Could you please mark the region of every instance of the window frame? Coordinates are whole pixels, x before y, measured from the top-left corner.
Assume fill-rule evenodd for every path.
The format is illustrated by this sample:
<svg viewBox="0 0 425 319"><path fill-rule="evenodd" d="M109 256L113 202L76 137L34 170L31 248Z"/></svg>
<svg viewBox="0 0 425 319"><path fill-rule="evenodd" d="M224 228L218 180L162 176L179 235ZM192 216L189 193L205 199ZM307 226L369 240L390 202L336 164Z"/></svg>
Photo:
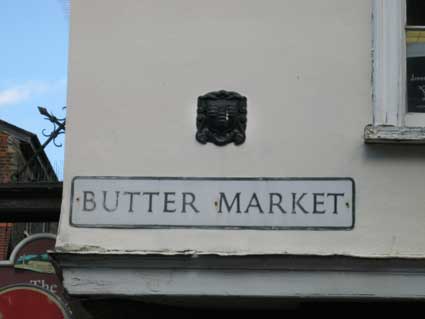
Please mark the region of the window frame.
<svg viewBox="0 0 425 319"><path fill-rule="evenodd" d="M366 143L412 143L425 144L425 123L423 115L416 113L407 113L406 96L407 85L406 72L406 23L407 19L406 0L372 0L372 25L373 31L372 38L372 67L373 121L371 125L366 126L364 138Z"/></svg>

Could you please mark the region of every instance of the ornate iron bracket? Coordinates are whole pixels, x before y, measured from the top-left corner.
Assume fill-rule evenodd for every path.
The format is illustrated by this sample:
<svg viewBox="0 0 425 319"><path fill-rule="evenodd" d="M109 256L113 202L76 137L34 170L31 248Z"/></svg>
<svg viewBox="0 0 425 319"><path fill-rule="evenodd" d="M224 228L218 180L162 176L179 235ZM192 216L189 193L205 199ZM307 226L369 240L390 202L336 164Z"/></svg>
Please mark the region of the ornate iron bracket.
<svg viewBox="0 0 425 319"><path fill-rule="evenodd" d="M34 154L25 164L14 176L17 180L21 174L26 171L26 170L39 155L47 146L52 140L56 147L62 147L62 144L56 143L56 138L60 135L65 133L66 118L58 118L47 110L46 108L39 106L38 109L40 114L42 115L49 121L53 124L53 128L50 133L46 133L44 128L42 132L43 136L47 137L47 140L42 144L40 148L36 150ZM63 107L63 111L64 109L67 107Z"/></svg>
<svg viewBox="0 0 425 319"><path fill-rule="evenodd" d="M60 135L65 133L65 130L66 118L58 118L51 113L48 112L46 108L42 107L39 106L38 109L40 114L42 115L53 124L53 128L51 133L47 134L45 129L44 128L42 132L43 136L44 136L48 138L44 144L48 144L53 140L54 145L57 147L61 147L64 145L56 143L56 138ZM67 107L63 107L63 111L65 108Z"/></svg>

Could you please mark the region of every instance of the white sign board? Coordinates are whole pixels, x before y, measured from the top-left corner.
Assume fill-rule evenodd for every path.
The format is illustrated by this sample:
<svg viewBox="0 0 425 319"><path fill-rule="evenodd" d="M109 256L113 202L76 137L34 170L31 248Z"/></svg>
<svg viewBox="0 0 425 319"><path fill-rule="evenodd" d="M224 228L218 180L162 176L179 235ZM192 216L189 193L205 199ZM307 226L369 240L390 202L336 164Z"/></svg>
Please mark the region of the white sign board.
<svg viewBox="0 0 425 319"><path fill-rule="evenodd" d="M71 225L78 227L130 228L197 228L252 229L278 230L283 229L342 229L348 230L354 228L355 185L351 178L185 178L143 177L75 177L72 182L71 203Z"/></svg>

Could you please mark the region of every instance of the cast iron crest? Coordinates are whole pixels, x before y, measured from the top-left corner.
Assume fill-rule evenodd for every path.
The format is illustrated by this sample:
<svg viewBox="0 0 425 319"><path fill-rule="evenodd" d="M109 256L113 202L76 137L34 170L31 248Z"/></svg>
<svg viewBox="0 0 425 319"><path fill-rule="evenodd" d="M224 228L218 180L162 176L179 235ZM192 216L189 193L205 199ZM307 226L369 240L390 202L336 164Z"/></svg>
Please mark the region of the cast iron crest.
<svg viewBox="0 0 425 319"><path fill-rule="evenodd" d="M196 138L200 143L205 144L209 142L222 146L232 142L237 145L243 144L246 138L245 132L247 123L247 99L238 93L225 91L211 92L198 98L197 117L197 129Z"/></svg>

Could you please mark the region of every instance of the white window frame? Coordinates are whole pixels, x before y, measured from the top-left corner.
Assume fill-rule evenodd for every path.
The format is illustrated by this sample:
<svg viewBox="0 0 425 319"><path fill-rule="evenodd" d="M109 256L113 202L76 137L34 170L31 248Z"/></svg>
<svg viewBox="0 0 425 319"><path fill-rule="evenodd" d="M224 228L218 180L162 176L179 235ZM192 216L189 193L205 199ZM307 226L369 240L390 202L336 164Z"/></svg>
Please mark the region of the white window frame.
<svg viewBox="0 0 425 319"><path fill-rule="evenodd" d="M406 23L406 0L374 0L372 9L373 41L373 70L372 74L373 96L373 123L365 128L365 142L370 143L414 143L425 144L425 118L423 114L415 113L407 113L406 100L406 35L405 31Z"/></svg>

